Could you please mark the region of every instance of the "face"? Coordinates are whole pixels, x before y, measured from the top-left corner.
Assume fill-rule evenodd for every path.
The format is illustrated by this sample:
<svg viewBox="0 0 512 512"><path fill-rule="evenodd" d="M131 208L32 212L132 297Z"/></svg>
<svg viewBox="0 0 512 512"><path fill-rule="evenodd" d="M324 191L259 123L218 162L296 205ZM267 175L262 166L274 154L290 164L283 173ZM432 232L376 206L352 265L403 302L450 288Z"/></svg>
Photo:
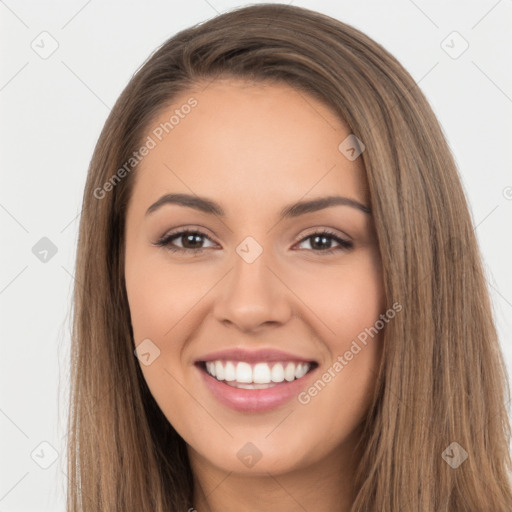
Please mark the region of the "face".
<svg viewBox="0 0 512 512"><path fill-rule="evenodd" d="M182 94L151 124L144 138L151 148L138 166L126 221L125 276L134 336L144 377L163 413L188 445L192 463L244 474L281 474L342 459L367 411L381 354L381 332L367 334L385 310L380 259L373 225L365 172L361 157L349 159L338 147L351 132L325 104L284 84L266 85L224 79ZM328 197L343 198L331 203L311 203L309 207L287 207Z"/></svg>

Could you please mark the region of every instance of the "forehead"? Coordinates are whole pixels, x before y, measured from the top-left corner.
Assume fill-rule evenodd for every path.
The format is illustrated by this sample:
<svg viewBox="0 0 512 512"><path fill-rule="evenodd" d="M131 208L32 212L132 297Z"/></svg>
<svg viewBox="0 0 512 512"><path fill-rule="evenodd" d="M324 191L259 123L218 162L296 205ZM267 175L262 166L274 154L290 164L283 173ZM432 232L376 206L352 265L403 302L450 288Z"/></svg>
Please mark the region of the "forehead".
<svg viewBox="0 0 512 512"><path fill-rule="evenodd" d="M365 172L361 158L351 161L337 148L350 134L350 130L328 106L302 91L282 83L272 84L222 79L183 92L150 123L143 140L153 139L152 148L138 165L133 198L147 203L166 192L183 192L214 196L227 205L237 202L255 206L263 200L267 203L287 203L299 200L306 195L313 197L338 192L367 203L368 195Z"/></svg>

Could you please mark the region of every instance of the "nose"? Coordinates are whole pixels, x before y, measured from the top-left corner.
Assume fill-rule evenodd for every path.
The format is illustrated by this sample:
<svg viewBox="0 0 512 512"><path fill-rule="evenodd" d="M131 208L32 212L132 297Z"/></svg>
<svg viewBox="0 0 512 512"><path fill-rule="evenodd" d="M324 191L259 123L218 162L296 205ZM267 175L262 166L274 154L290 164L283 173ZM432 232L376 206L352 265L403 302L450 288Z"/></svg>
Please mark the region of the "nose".
<svg viewBox="0 0 512 512"><path fill-rule="evenodd" d="M223 324L236 326L241 332L256 332L264 328L268 324L277 326L286 323L292 315L292 305L290 299L291 291L279 276L279 272L266 256L266 250L251 264L236 254L233 260L234 266L223 281L215 298L214 315L217 320Z"/></svg>

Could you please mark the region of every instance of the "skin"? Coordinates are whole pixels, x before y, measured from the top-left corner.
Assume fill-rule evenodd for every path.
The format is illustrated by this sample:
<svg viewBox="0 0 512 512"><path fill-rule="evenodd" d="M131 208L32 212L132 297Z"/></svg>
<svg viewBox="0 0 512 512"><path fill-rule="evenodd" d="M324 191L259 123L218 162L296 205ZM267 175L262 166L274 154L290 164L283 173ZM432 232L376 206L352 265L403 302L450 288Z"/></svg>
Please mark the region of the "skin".
<svg viewBox="0 0 512 512"><path fill-rule="evenodd" d="M207 86L184 92L150 125L147 135L192 96L199 102L140 162L126 220L125 274L135 345L149 338L161 352L149 366L140 364L148 386L167 419L186 441L195 480L194 505L197 511L280 510L348 511L354 496L351 487L357 455L354 450L374 386L382 351L381 331L305 406L294 399L272 411L261 413L240 413L221 404L210 394L193 362L198 356L226 348L276 348L319 361L318 377L346 352L361 331L374 324L385 309L380 256L371 215L344 204L279 222L278 213L287 204L334 194L352 198L369 207L370 200L362 158L350 162L337 147L351 132L325 104L284 84L247 83L234 79L218 79ZM165 193L203 195L221 204L227 214L224 218L168 203L147 216L145 211ZM173 239L174 246L191 248L188 253L174 253L155 244L160 237L179 228L196 228L207 235L187 245L187 236ZM264 249L260 256L249 265L235 249L249 235ZM306 237L326 228L353 242L352 249L344 249L332 238L315 246L314 239ZM261 452L261 459L252 467L245 466L236 454L249 441ZM193 257L193 247L205 247L203 252ZM336 247L340 249L327 256L325 250Z"/></svg>

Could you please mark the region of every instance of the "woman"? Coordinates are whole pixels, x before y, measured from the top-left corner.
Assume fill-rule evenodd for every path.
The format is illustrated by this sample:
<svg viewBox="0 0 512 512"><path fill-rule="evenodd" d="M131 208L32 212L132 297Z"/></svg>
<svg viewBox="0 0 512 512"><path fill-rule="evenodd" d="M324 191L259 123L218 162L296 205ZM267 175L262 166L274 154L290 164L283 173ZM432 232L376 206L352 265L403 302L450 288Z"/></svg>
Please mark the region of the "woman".
<svg viewBox="0 0 512 512"><path fill-rule="evenodd" d="M452 156L431 107L408 73L387 51L356 29L319 13L296 7L271 4L240 8L178 33L157 50L134 76L111 111L94 152L85 189L77 256L70 425L68 510L205 511L234 510L443 511L512 510L508 421L506 407L508 384L468 208Z"/></svg>

